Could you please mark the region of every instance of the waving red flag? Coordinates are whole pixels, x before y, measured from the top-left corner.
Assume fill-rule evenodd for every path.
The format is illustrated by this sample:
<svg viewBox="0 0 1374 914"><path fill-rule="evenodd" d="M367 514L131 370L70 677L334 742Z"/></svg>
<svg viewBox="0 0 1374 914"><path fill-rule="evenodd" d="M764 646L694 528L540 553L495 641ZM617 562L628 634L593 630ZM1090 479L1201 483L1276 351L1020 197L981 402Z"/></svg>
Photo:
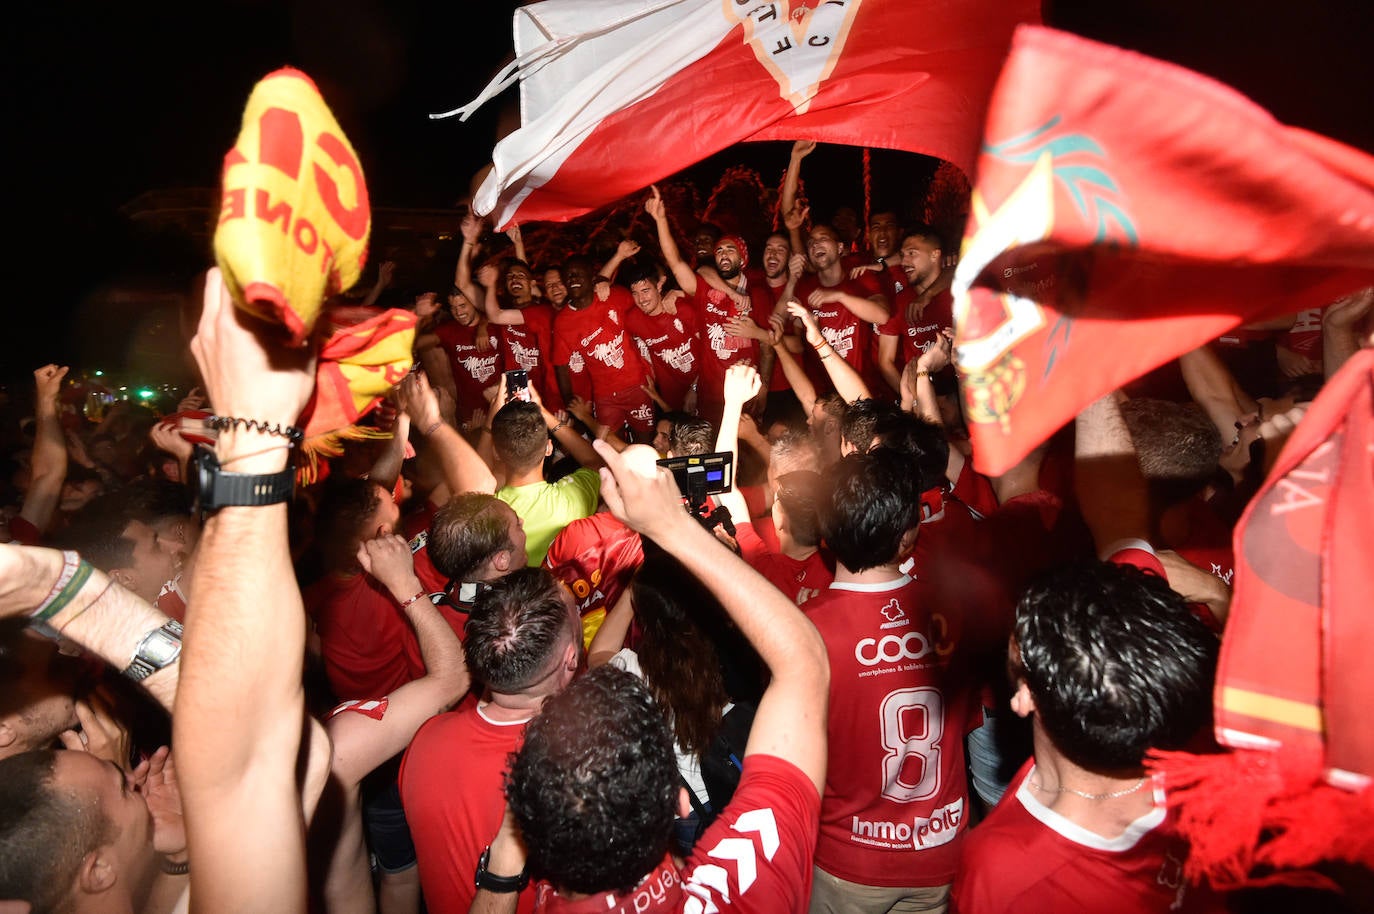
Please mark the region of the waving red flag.
<svg viewBox="0 0 1374 914"><path fill-rule="evenodd" d="M1048 29L1019 27L991 101L961 261L954 281L957 354L976 467L990 476L1002 473L1094 399L1241 323L1326 304L1374 280L1374 159L1331 141L1278 123L1260 108L1225 86L1182 68Z"/></svg>
<svg viewBox="0 0 1374 914"><path fill-rule="evenodd" d="M519 8L515 15L516 61L471 104L458 111L465 115L519 78L521 85L522 127L501 141L493 152L493 170L477 194L475 208L503 226L513 221L566 220L651 184L735 143L750 140L807 139L921 152L971 169L989 93L1016 24L1039 21L1040 0L674 0L548 0Z"/></svg>

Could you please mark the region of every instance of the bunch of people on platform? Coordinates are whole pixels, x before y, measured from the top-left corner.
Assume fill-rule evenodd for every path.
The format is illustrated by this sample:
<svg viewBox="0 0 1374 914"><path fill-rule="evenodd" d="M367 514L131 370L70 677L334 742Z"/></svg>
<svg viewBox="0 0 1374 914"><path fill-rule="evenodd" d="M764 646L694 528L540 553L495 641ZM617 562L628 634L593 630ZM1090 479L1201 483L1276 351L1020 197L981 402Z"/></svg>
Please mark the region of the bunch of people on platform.
<svg viewBox="0 0 1374 914"><path fill-rule="evenodd" d="M1095 403L1002 477L975 473L952 362L951 239L878 210L859 240L814 223L795 192L809 143L796 144L782 198L785 231L750 240L701 224L685 256L657 188L645 191L650 236L622 241L611 260L535 264L470 214L452 288L415 297L417 366L370 420L378 435L351 443L307 485L293 485L294 425L314 390L312 353L278 348L208 272L193 352L201 385L179 408L207 407L219 418L213 446L190 444L183 425L119 406L94 428L63 414L63 366L36 370L32 421L15 431L7 540L0 555L0 911L327 911L331 912L598 911L1244 911L1252 900L1188 883L1163 779L1145 769L1150 750L1208 746L1212 684L1231 591L1231 527L1316 391L1369 336L1374 290L1221 339ZM687 485L706 466L724 472L724 485ZM340 322L368 311L353 303L330 312Z"/></svg>

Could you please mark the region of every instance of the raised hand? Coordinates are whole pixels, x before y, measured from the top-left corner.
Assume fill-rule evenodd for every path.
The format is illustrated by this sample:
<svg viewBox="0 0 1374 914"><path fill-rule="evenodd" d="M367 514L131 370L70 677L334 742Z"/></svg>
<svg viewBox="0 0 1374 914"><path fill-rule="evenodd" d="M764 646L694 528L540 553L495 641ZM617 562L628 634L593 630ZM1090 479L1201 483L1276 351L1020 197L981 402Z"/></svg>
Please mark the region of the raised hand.
<svg viewBox="0 0 1374 914"><path fill-rule="evenodd" d="M645 211L649 215L657 222L666 218L666 208L659 191L656 185L651 185L650 194L649 198L645 202Z"/></svg>
<svg viewBox="0 0 1374 914"><path fill-rule="evenodd" d="M815 151L818 145L816 141L812 140L796 140L791 151L791 156L795 159L803 159L810 154Z"/></svg>

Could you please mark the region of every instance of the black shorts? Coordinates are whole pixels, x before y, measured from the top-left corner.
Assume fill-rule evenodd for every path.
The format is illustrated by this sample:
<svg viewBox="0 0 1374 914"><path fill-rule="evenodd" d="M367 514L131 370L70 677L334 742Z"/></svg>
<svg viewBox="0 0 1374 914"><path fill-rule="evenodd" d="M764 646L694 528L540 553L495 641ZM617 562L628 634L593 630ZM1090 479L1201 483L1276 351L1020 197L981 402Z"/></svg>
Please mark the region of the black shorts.
<svg viewBox="0 0 1374 914"><path fill-rule="evenodd" d="M364 793L363 814L368 845L383 873L399 873L414 867L417 861L415 849L402 806L397 783L394 777L379 785L370 794Z"/></svg>

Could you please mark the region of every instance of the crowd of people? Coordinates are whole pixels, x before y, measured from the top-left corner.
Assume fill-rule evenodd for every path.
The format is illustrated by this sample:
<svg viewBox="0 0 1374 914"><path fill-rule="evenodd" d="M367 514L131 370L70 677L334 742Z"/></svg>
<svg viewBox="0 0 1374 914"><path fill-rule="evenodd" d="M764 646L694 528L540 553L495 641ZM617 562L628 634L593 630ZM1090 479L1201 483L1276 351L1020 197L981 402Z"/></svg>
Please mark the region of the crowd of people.
<svg viewBox="0 0 1374 914"><path fill-rule="evenodd" d="M315 387L312 351L285 348L234 304L217 269L207 273L193 352L201 384L166 417L120 404L97 425L63 409L64 366L35 370L33 408L12 462L7 544L0 553L0 911L427 911L1092 912L1265 910L1266 898L1189 884L1164 778L1146 771L1151 750L1209 747L1211 692L1232 585L1231 529L1310 399L1370 337L1372 290L1224 337L1098 401L1002 477L975 472L952 360L954 238L878 208L860 233L815 221L797 189L810 142L794 146L773 235L749 239L709 224L675 226L657 188L645 189L642 218L609 259L530 263L518 228L502 235L469 213L452 285L414 295L416 366L366 422L372 430L298 482L298 420ZM374 312L374 299L334 301L323 319L346 323ZM1355 911L1359 903L1320 891L1301 903Z"/></svg>

